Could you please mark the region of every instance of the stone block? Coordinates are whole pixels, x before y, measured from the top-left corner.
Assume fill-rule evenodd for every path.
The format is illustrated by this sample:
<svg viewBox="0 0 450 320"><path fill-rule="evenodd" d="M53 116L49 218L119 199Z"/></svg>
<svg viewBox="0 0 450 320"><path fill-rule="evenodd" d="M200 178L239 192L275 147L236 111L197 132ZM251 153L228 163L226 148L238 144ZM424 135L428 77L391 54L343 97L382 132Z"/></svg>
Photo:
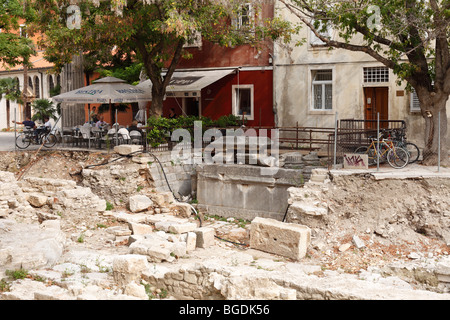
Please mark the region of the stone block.
<svg viewBox="0 0 450 320"><path fill-rule="evenodd" d="M343 161L343 165L344 169L368 169L368 155L366 154L353 154L349 153L351 154L344 154Z"/></svg>
<svg viewBox="0 0 450 320"><path fill-rule="evenodd" d="M114 152L115 152L121 155L128 155L132 153L138 152L143 150L143 146L141 145L120 145L114 147Z"/></svg>
<svg viewBox="0 0 450 320"><path fill-rule="evenodd" d="M195 232L188 232L186 236L186 248L187 252L194 251L196 248L197 236Z"/></svg>
<svg viewBox="0 0 450 320"><path fill-rule="evenodd" d="M141 273L150 267L146 257L142 255L130 254L116 257L113 261L113 273L115 281L120 285L124 286L129 283L133 281L140 280Z"/></svg>
<svg viewBox="0 0 450 320"><path fill-rule="evenodd" d="M136 213L144 211L151 207L153 203L151 199L144 195L135 195L129 198L129 207L131 212Z"/></svg>
<svg viewBox="0 0 450 320"><path fill-rule="evenodd" d="M310 243L311 231L309 227L297 224L285 223L276 220L257 217L252 222L250 236L250 247L254 249L282 256L296 260L302 259L306 254L307 249Z"/></svg>
<svg viewBox="0 0 450 320"><path fill-rule="evenodd" d="M207 248L214 245L214 241L215 231L213 228L206 227L202 227L194 230L194 233L195 231L197 237L196 242L196 246L199 248Z"/></svg>
<svg viewBox="0 0 450 320"><path fill-rule="evenodd" d="M34 207L35 207L39 208L47 204L47 196L38 194L30 194L29 196L28 194L27 201Z"/></svg>
<svg viewBox="0 0 450 320"><path fill-rule="evenodd" d="M133 235L141 235L148 234L153 232L153 227L149 225L137 223L129 223L129 227L131 230Z"/></svg>
<svg viewBox="0 0 450 320"><path fill-rule="evenodd" d="M197 227L197 224L193 223L183 223L177 224L175 223L170 225L168 230L173 233L180 234L194 231Z"/></svg>

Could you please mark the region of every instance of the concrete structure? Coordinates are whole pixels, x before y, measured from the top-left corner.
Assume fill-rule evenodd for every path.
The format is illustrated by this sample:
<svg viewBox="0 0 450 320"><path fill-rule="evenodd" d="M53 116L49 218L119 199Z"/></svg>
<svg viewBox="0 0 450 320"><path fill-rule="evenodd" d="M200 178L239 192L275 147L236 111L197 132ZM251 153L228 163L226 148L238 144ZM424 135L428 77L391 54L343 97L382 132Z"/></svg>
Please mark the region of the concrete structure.
<svg viewBox="0 0 450 320"><path fill-rule="evenodd" d="M256 217L262 217L282 220L286 210L288 197L287 189L292 186L299 185L303 178L299 170L280 168L276 174L272 176L261 176L261 167L246 165L216 165L206 165L197 168L197 196L199 209L213 215L218 215L224 217L232 217L250 220Z"/></svg>
<svg viewBox="0 0 450 320"><path fill-rule="evenodd" d="M392 71L368 55L361 52L356 52L340 49L330 49L323 46L308 27L304 25L299 34L293 37L290 45L275 45L274 54L274 96L276 115L276 124L281 127L298 125L302 127L324 127L333 128L336 114L339 119L377 119L377 113L380 112L380 119L393 120L405 120L408 128L408 138L420 146L424 146L423 135L425 122L421 114L419 105L414 95L406 92L406 82L398 85L397 78ZM289 13L282 4L278 4L279 12L284 19L299 22L298 18ZM336 39L339 33L335 30L329 30L329 36ZM306 39L305 43L299 47L293 45L302 39ZM450 100L447 105L447 114L449 114L450 106Z"/></svg>

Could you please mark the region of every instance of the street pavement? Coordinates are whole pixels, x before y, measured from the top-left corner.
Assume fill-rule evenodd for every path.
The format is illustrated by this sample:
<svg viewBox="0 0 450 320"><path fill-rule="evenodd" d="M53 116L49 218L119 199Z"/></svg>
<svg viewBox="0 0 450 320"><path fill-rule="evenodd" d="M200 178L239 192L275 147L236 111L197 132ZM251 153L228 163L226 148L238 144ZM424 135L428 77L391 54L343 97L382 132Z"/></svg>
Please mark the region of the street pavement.
<svg viewBox="0 0 450 320"><path fill-rule="evenodd" d="M14 151L15 149L15 133L13 132L0 132L0 151Z"/></svg>

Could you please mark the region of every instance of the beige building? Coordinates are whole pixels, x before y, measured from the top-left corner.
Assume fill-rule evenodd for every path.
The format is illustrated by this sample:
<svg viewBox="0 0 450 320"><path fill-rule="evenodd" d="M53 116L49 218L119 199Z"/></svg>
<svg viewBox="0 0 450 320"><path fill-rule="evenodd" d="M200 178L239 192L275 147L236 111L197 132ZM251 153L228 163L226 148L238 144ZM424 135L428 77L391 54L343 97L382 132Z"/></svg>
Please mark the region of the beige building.
<svg viewBox="0 0 450 320"><path fill-rule="evenodd" d="M294 37L290 45L275 44L274 57L274 102L276 113L277 125L282 127L299 125L305 127L324 127L333 128L337 114L338 119L377 119L377 114L380 113L380 119L393 120L404 120L407 125L407 133L408 139L423 147L424 118L422 117L416 94L405 91L406 82L397 85L398 79L391 70L385 67L367 54L340 49L331 49L324 47L320 39L305 25L298 35ZM328 28L327 35L336 39L339 34L335 31ZM298 18L291 17L285 9L282 13L285 19L291 19L298 22ZM295 46L296 41L306 40L301 46ZM447 106L448 114L450 113L450 101Z"/></svg>
<svg viewBox="0 0 450 320"><path fill-rule="evenodd" d="M36 99L50 99L51 95L51 91L55 90L60 84L60 76L56 74L51 73L52 69L52 65L43 58L43 51L38 51L36 56L31 57L31 61L32 67L28 68L26 80L24 77L24 73L23 66L19 65L12 68L0 67L0 78L12 78L18 80L20 92L24 90L24 81L28 81L28 86L27 95L30 101L25 105L10 101L9 104L4 96L0 102L0 129L10 128L14 128L14 123L12 122L15 118L19 122L24 121L26 116L32 117L33 111L31 105L32 101Z"/></svg>

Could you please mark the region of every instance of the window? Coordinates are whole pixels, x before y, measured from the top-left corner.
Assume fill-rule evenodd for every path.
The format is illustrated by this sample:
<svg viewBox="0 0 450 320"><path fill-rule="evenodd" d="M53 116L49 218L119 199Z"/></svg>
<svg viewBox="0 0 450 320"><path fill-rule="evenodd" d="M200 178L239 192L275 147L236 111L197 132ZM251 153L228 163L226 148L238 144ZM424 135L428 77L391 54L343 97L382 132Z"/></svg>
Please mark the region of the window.
<svg viewBox="0 0 450 320"><path fill-rule="evenodd" d="M52 97L54 89L55 89L54 80L53 82L53 77L52 75L48 75L48 82L49 96Z"/></svg>
<svg viewBox="0 0 450 320"><path fill-rule="evenodd" d="M245 116L246 119L250 120L254 120L254 89L253 85L233 85L232 89L233 91L233 114L237 116Z"/></svg>
<svg viewBox="0 0 450 320"><path fill-rule="evenodd" d="M250 25L250 22L252 18L253 11L251 3L247 3L242 6L242 7L240 11L235 19L234 24L237 30L240 30Z"/></svg>
<svg viewBox="0 0 450 320"><path fill-rule="evenodd" d="M26 31L26 26L25 24L21 24L19 27L20 37L24 37L28 38L28 33Z"/></svg>
<svg viewBox="0 0 450 320"><path fill-rule="evenodd" d="M367 83L389 82L389 69L386 67L367 67L365 68L364 69L364 82Z"/></svg>
<svg viewBox="0 0 450 320"><path fill-rule="evenodd" d="M36 75L35 80L35 84L34 91L35 89L34 93L35 97L39 99L40 97L40 84L39 79Z"/></svg>
<svg viewBox="0 0 450 320"><path fill-rule="evenodd" d="M413 112L419 112L421 111L420 102L418 98L417 94L414 89L411 90L413 90L410 95L410 111Z"/></svg>
<svg viewBox="0 0 450 320"><path fill-rule="evenodd" d="M332 79L333 77L332 70L312 70L312 98L312 110L333 110L333 90Z"/></svg>
<svg viewBox="0 0 450 320"><path fill-rule="evenodd" d="M330 25L327 25L322 22L316 22L312 21L313 25L314 25L316 30L318 31L320 35L326 38L331 39L332 37L332 29ZM316 35L311 29L310 31L310 45L313 46L324 46L327 44L323 41L318 37Z"/></svg>
<svg viewBox="0 0 450 320"><path fill-rule="evenodd" d="M202 47L202 35L200 31L194 31L192 35L189 38L184 46L185 48L194 47Z"/></svg>

